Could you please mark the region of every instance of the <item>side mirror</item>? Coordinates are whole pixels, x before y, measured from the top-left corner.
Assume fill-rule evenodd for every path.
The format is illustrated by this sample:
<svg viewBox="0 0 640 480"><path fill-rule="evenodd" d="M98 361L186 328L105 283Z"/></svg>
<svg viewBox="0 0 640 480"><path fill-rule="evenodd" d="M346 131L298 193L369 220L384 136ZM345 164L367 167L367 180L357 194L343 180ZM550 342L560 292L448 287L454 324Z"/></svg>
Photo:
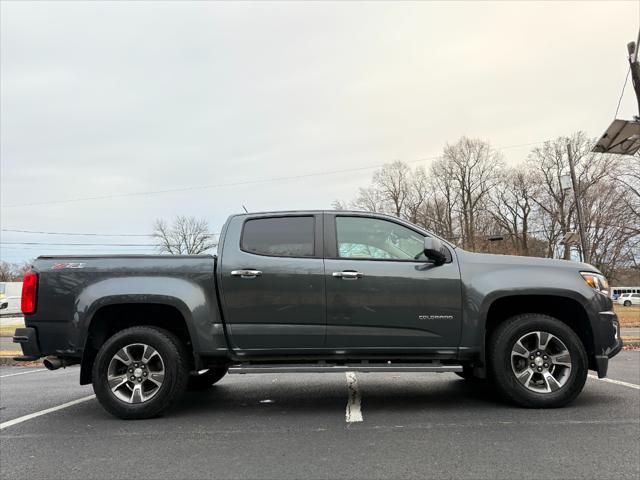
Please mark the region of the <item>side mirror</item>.
<svg viewBox="0 0 640 480"><path fill-rule="evenodd" d="M444 251L442 243L439 239L432 237L424 237L424 253L427 258L433 261L433 263L437 266L441 265L445 263L447 259L446 255L443 253Z"/></svg>

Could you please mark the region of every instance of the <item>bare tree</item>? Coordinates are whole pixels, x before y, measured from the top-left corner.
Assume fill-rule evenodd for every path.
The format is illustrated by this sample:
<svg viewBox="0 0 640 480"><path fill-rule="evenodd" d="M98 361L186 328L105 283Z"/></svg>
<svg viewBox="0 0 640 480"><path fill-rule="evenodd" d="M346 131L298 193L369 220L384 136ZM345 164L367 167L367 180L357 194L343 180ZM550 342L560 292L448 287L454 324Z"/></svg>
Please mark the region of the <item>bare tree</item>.
<svg viewBox="0 0 640 480"><path fill-rule="evenodd" d="M421 213L426 205L431 195L431 191L429 187L428 177L423 167L417 167L410 175L407 187L408 191L405 200L402 216L406 219L413 223L419 224L421 219Z"/></svg>
<svg viewBox="0 0 640 480"><path fill-rule="evenodd" d="M410 194L411 184L411 169L404 163L400 161L396 161L383 167L374 173L373 180L373 187L380 193L382 197L389 205L392 213L397 217L401 217L405 207L405 204Z"/></svg>
<svg viewBox="0 0 640 480"><path fill-rule="evenodd" d="M13 281L14 275L14 269L15 265L5 261L0 261L0 282L8 282Z"/></svg>
<svg viewBox="0 0 640 480"><path fill-rule="evenodd" d="M352 209L375 212L386 212L387 208L386 209L387 202L382 193L374 187L369 187L365 188L360 188L359 195L352 204Z"/></svg>
<svg viewBox="0 0 640 480"><path fill-rule="evenodd" d="M638 244L637 231L637 218L634 227L626 203L629 196L628 190L620 183L610 178L603 178L589 189L583 199L583 210L585 218L585 222L588 226L587 233L590 262L597 266L605 275L610 276L621 266L628 266L634 262L633 247Z"/></svg>
<svg viewBox="0 0 640 480"><path fill-rule="evenodd" d="M442 163L449 173L446 177L452 184L453 189L457 190L459 194L459 199L456 206L460 217L461 234L463 238L462 244L466 247L474 250L476 245L476 238L480 232L480 219L486 211L484 207L488 195L498 182L500 170L503 166L502 155L491 147L489 143L479 139L471 139L463 136L456 144L447 144L444 149Z"/></svg>
<svg viewBox="0 0 640 480"><path fill-rule="evenodd" d="M533 179L534 173L524 168L520 167L505 170L501 175L499 183L490 195L491 214L500 229L508 233L508 240L511 244L513 253L524 255L530 255L529 233L537 186Z"/></svg>
<svg viewBox="0 0 640 480"><path fill-rule="evenodd" d="M177 216L170 226L162 219L155 220L154 231L152 235L155 239L158 250L162 253L177 254L198 254L203 253L215 247L216 242L213 234L209 233L209 227L206 220L193 217L181 216Z"/></svg>
<svg viewBox="0 0 640 480"><path fill-rule="evenodd" d="M440 159L431 164L429 182L428 188L433 194L424 209L424 215L423 226L439 233L451 241L455 241L460 239L459 230L456 224L455 213L455 209L459 201L460 193L454 184L454 177L452 165L445 161L445 159Z"/></svg>
<svg viewBox="0 0 640 480"><path fill-rule="evenodd" d="M573 192L562 188L560 177L568 173L567 143L571 143L590 260L615 282L616 278L625 279L637 273L640 244L640 157L618 157L591 152L592 141L581 131L569 137L560 137L532 150L524 164L513 168L505 168L501 156L485 141L463 137L454 144L446 145L442 157L431 164L427 171L421 167L414 170L401 161L388 164L374 174L370 186L360 189L359 195L350 203L334 202L336 208L351 208L392 214L408 220L471 250L513 254L571 258L571 247L560 244L564 234L577 229L576 207ZM489 238L494 233L503 234L504 241L491 242Z"/></svg>
<svg viewBox="0 0 640 480"><path fill-rule="evenodd" d="M536 173L535 178L540 184L540 188L534 199L536 206L536 217L548 244L548 256L556 256L561 249L564 259L571 259L570 245L560 245L561 238L568 232L577 230L576 207L573 192L562 188L560 178L569 172L567 152L567 143L571 146L574 158L579 192L585 217L589 217L590 206L585 203L590 198L591 192L618 168L618 160L615 156L599 154L591 152L592 141L582 132L578 132L569 137L561 137L547 142L541 147L534 148L527 160L528 167ZM585 229L589 238L589 221L585 218Z"/></svg>
<svg viewBox="0 0 640 480"><path fill-rule="evenodd" d="M364 188L360 188L358 196L352 201L347 203L339 201L333 203L334 209L352 209L392 214L399 217L412 219L416 217L418 209L426 201L426 175L422 166L414 171L406 164L400 161L384 165L380 170L374 173L371 186Z"/></svg>
<svg viewBox="0 0 640 480"><path fill-rule="evenodd" d="M22 281L24 277L24 276L31 268L34 262L34 259L30 259L32 260L25 261L20 264L17 265L15 269L15 277L14 281Z"/></svg>
<svg viewBox="0 0 640 480"><path fill-rule="evenodd" d="M620 169L611 177L621 184L626 191L624 203L629 215L629 218L636 221L631 221L629 226L633 231L634 235L640 236L640 156L624 157L620 163Z"/></svg>
<svg viewBox="0 0 640 480"><path fill-rule="evenodd" d="M23 280L24 275L31 267L32 261L27 261L20 264L18 263L11 263L4 261L0 261L0 282L15 282Z"/></svg>

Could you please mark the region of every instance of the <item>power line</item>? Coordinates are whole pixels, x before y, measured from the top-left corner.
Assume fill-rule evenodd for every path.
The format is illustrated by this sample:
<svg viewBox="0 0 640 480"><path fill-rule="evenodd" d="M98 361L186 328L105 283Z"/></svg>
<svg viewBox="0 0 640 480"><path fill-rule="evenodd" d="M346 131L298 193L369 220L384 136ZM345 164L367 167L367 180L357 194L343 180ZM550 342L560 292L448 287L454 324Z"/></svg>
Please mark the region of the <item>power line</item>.
<svg viewBox="0 0 640 480"><path fill-rule="evenodd" d="M108 246L131 247L159 247L155 244L139 244L117 243L60 243L38 242L0 242L0 245L34 245L57 246Z"/></svg>
<svg viewBox="0 0 640 480"><path fill-rule="evenodd" d="M12 208L60 204L107 199L118 198L152 195L189 191L256 184L298 179L305 178L355 172L380 168L386 164L371 165L346 169L295 175L269 178L226 183L212 184L208 184L197 186L180 187L162 190L135 192L119 194L110 194L87 197L80 197L71 199L55 200L22 204L7 205L2 208ZM504 147L496 147L497 150L502 150L540 144L545 142L540 141L530 143L502 146ZM422 162L428 160L432 160L440 158L440 156L432 156L404 162L410 163Z"/></svg>
<svg viewBox="0 0 640 480"><path fill-rule="evenodd" d="M35 250L39 252L55 251L68 252L71 250L74 252L83 252L103 253L112 250L111 245L109 248L103 247L79 246L75 246L66 248L62 247L36 246L25 246L1 245L1 251L10 250L15 250L19 251L28 250ZM113 250L118 249L125 249L123 250L116 250L120 252L125 251L131 247L113 247ZM143 252L147 250L135 249L136 252ZM154 249L150 247L145 247L150 251Z"/></svg>
<svg viewBox="0 0 640 480"><path fill-rule="evenodd" d="M614 119L616 119L618 114L619 109L621 105L621 101L622 101L628 80L631 71L631 67L629 67L626 74L625 79L619 99L617 105L616 110L614 115Z"/></svg>
<svg viewBox="0 0 640 480"><path fill-rule="evenodd" d="M68 232L61 232L39 231L28 230L14 229L4 229L4 228L0 231L6 232L23 233L34 234L57 235L80 236L92 236L115 237L149 237L153 234L104 234L100 233Z"/></svg>
<svg viewBox="0 0 640 480"><path fill-rule="evenodd" d="M137 192L118 194L104 195L89 197L84 197L62 200L56 200L44 202L38 202L23 204L8 205L3 208L11 208L37 206L70 203L108 199L152 195L209 189L273 182L305 178L319 176L360 171L378 168L383 165L368 166L324 172L320 172L290 176L277 177L236 182L183 187L161 190ZM423 161L430 158L419 159L411 162Z"/></svg>
<svg viewBox="0 0 640 480"><path fill-rule="evenodd" d="M54 235L75 236L91 236L114 237L153 237L155 234L106 234L90 232L65 232L43 231L26 230L18 229L1 229L1 231L6 232L20 233L35 234ZM215 232L207 234L212 236L220 234L218 232Z"/></svg>

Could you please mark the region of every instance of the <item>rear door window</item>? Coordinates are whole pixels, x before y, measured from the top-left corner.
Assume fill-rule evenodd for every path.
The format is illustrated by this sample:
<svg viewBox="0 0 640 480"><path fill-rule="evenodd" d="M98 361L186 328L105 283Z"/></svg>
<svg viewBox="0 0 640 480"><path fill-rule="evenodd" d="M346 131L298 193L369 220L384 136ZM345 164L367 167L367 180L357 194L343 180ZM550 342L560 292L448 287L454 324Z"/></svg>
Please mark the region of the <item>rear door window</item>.
<svg viewBox="0 0 640 480"><path fill-rule="evenodd" d="M273 217L252 219L245 221L241 242L241 249L247 252L271 256L298 257L314 257L314 232L315 220L313 216L287 217Z"/></svg>

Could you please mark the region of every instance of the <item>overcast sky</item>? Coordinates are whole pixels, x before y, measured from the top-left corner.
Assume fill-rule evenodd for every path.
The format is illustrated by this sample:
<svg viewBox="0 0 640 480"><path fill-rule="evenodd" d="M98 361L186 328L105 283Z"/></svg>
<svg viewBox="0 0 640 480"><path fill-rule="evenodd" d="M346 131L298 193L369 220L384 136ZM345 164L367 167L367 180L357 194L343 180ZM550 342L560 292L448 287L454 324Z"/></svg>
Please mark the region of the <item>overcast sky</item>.
<svg viewBox="0 0 640 480"><path fill-rule="evenodd" d="M335 199L350 199L369 182L373 169L238 185L245 182L368 167L399 159L423 166L448 143L463 135L485 138L497 147L528 144L581 130L598 137L612 120L627 69L626 44L638 34L638 2L348 3L64 2L1 2L1 124L1 228L56 232L149 233L155 218L187 214L206 218L216 233L228 215L242 210L243 203L252 211L330 207ZM0 258L15 263L45 253L154 251L148 248L12 245L7 242L41 242L150 243L145 237L80 237L2 232ZM169 193L57 203L64 200L220 184L229 186ZM637 112L630 80L618 117L629 118ZM504 149L507 162L522 162L531 146Z"/></svg>

